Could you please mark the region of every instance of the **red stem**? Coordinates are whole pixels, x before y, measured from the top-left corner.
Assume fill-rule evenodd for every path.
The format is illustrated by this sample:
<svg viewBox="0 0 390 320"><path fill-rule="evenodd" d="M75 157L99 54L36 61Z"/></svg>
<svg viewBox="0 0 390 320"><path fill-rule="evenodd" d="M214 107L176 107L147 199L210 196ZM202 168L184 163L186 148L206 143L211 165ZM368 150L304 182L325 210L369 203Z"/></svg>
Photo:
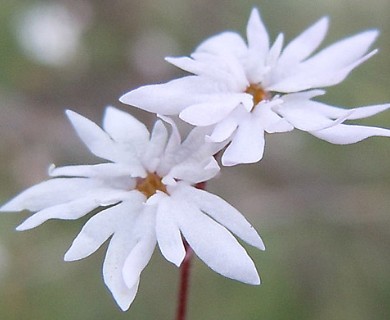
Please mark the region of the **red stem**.
<svg viewBox="0 0 390 320"><path fill-rule="evenodd" d="M186 318L187 304L188 300L189 284L190 271L191 263L191 259L193 255L193 251L184 238L183 242L186 252L185 257L180 267L180 279L178 299L178 304L176 320L185 320ZM206 182L200 182L195 185L196 188L204 190L206 186Z"/></svg>
<svg viewBox="0 0 390 320"><path fill-rule="evenodd" d="M178 302L177 315L176 320L185 320L186 316L187 304L188 300L189 282L190 271L192 254L193 253L192 249L184 239L184 245L186 250L186 254L184 259L180 267L180 285L179 289Z"/></svg>

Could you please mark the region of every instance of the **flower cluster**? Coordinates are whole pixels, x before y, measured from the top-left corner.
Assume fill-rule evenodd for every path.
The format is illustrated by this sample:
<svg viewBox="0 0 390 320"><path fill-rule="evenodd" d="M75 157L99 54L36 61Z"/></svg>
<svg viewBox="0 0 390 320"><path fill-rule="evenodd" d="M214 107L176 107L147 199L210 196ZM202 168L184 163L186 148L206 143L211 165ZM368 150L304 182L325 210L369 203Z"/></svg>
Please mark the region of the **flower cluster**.
<svg viewBox="0 0 390 320"><path fill-rule="evenodd" d="M377 52L368 50L377 35L378 31L366 31L335 43L313 55L325 36L329 19L323 18L294 39L283 50L283 34L279 34L272 46L257 9L252 9L247 28L247 42L235 32L224 32L208 39L199 45L190 57L167 58L168 62L193 74L162 84L144 86L129 92L120 98L122 102L157 114L159 118L150 133L144 125L129 114L112 107L106 109L102 128L77 113L67 110L67 116L80 138L91 152L105 162L96 165L51 166L49 170L50 179L26 190L1 207L0 211L19 211L27 209L35 213L17 227L18 231L31 229L50 219L77 219L97 209L84 226L65 255L67 261L82 259L93 253L108 239L109 243L103 267L104 280L122 310L128 309L137 292L141 273L149 261L156 245L168 261L180 267L186 254L185 243L213 270L227 277L251 284L259 284L260 280L255 265L236 237L263 251L264 245L259 235L241 213L221 198L200 188L200 184L212 179L219 173L220 167L214 155L223 153L221 160L223 166L257 162L263 157L266 133L287 132L297 128L329 142L339 144L354 143L372 136L390 136L390 129L344 124L345 120L354 120L367 117L390 108L390 104L377 105L346 109L327 105L313 99L326 92L318 88L335 85L343 81L352 70ZM183 141L175 123L170 117L176 115L194 127Z"/></svg>
<svg viewBox="0 0 390 320"><path fill-rule="evenodd" d="M263 156L265 142L264 133L288 132L295 128L306 131L319 138L335 144L348 144L357 142L371 136L390 136L390 130L380 128L342 124L346 120L353 120L367 117L390 108L390 104L377 105L350 109L344 109L311 100L325 93L321 88L339 84L356 67L375 54L377 50L366 53L378 34L375 30L366 31L342 40L331 45L310 57L325 37L328 26L328 18L322 18L293 40L283 49L283 34L280 34L271 47L268 34L257 9L253 9L247 25L247 43L235 32L224 32L208 39L199 45L191 57L167 58L167 61L184 70L194 74L162 84L145 86L129 92L119 99L123 102L151 112L166 115L179 115L180 119L196 126L212 126L212 133L206 137L211 141L218 142L229 139L230 143L222 156L222 164L228 166L259 161Z"/></svg>

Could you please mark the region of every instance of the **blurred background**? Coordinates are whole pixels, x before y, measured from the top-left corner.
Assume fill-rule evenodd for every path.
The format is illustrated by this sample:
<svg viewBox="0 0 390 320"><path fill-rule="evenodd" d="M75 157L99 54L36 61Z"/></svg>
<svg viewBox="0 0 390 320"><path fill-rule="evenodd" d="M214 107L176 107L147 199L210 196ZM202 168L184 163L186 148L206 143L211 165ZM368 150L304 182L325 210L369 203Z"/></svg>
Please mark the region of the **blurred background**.
<svg viewBox="0 0 390 320"><path fill-rule="evenodd" d="M206 37L228 29L244 33L251 7L258 6L272 38L282 31L289 40L324 15L331 16L331 28L325 44L368 28L378 28L382 33L374 46L380 49L378 54L356 70L343 84L329 90L322 100L330 104L348 107L390 102L390 1L328 0L263 1L147 0L142 1L120 0L102 1L80 0L44 1L2 0L0 6L0 196L1 203L24 189L45 179L49 163L61 165L95 162L76 136L64 115L64 110L70 108L100 123L104 106L113 105L128 111L151 125L154 118L141 111L120 104L117 99L120 95L140 85L165 81L184 74L162 60L167 55L188 55ZM265 253L246 246L261 273L263 284L256 288L218 276L196 258L193 266L188 319L259 319L342 320L390 319L390 140L385 138L372 138L355 145L334 146L299 131L289 134L268 136L265 157L260 164L223 169L220 177L209 184L209 190L223 197L242 212L260 232L267 246ZM51 221L33 230L20 233L13 230L29 213L1 214L0 221L0 319L9 320L84 319L173 319L175 314L178 270L162 258L158 249L143 275L138 295L129 312L121 313L100 278L105 247L88 259L71 263L63 263L63 255L86 219L71 222ZM360 122L390 128L390 111Z"/></svg>

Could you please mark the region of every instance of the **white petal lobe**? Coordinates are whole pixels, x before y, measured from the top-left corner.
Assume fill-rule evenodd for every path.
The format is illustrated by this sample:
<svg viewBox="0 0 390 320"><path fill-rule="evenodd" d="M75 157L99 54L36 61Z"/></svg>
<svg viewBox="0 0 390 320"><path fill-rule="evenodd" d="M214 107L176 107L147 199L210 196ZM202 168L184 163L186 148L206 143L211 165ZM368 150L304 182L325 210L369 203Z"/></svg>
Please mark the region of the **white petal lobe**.
<svg viewBox="0 0 390 320"><path fill-rule="evenodd" d="M379 136L390 137L390 130L388 129L373 127L354 125L349 125L339 124L339 125L322 130L309 132L313 135L323 140L336 144L350 144L358 142L370 137L375 136Z"/></svg>
<svg viewBox="0 0 390 320"><path fill-rule="evenodd" d="M156 229L157 241L159 245L161 251L165 258L176 265L180 266L185 256L185 251L180 231L175 219L172 215L171 210L172 203L168 197L159 202L156 219Z"/></svg>
<svg viewBox="0 0 390 320"><path fill-rule="evenodd" d="M202 260L212 269L224 276L249 284L259 284L260 280L253 262L249 257L244 249L231 234L222 226L210 218L203 214L193 206L185 202L181 202L181 210L178 210L179 206L176 206L175 214L184 237L197 255Z"/></svg>
<svg viewBox="0 0 390 320"><path fill-rule="evenodd" d="M224 200L221 198L206 191L191 187L181 188L179 193L172 195L176 197L185 199L194 203L197 207L245 241L261 250L265 249L264 243L256 231L244 217L241 213Z"/></svg>

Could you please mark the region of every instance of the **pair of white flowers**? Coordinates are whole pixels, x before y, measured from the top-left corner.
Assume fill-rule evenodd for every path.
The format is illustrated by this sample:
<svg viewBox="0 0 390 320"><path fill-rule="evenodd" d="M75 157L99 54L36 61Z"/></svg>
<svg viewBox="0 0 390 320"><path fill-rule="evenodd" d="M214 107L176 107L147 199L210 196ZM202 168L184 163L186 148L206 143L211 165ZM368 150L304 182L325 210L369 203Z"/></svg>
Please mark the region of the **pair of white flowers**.
<svg viewBox="0 0 390 320"><path fill-rule="evenodd" d="M219 165L213 156L222 151L222 164L226 166L260 161L264 154L264 133L287 132L297 128L332 143L343 144L354 143L371 136L390 136L390 130L382 128L342 124L347 120L354 120L370 116L389 108L390 104L368 106L351 109L343 109L318 102L312 99L326 92L317 88L338 84L357 66L375 54L376 50L366 53L377 36L377 31L366 31L340 41L311 56L325 37L329 19L323 18L294 39L283 49L283 34L279 35L272 46L257 9L253 9L247 27L247 43L235 32L225 32L205 40L190 57L167 58L167 61L193 74L167 83L141 87L124 95L120 101L157 114L162 118L156 122L150 134L144 125L130 115L111 107L107 108L104 118L103 129L77 113L67 110L67 115L80 138L94 155L109 162L95 165L80 165L50 168L49 173L52 179L31 187L1 207L0 211L20 211L25 209L36 212L16 229L23 230L35 227L49 219L77 219L97 208L102 209L89 219L65 255L67 261L82 259L96 251L106 240L110 239L103 267L104 280L122 310L128 309L137 292L141 273L149 261L157 243L163 256L179 267L185 256L184 239L208 266L224 276L251 284L260 284L260 279L253 262L233 235L262 250L264 245L259 235L240 212L219 197L195 187L200 183L214 178L219 173ZM179 115L180 119L195 126L183 142L171 115Z"/></svg>

